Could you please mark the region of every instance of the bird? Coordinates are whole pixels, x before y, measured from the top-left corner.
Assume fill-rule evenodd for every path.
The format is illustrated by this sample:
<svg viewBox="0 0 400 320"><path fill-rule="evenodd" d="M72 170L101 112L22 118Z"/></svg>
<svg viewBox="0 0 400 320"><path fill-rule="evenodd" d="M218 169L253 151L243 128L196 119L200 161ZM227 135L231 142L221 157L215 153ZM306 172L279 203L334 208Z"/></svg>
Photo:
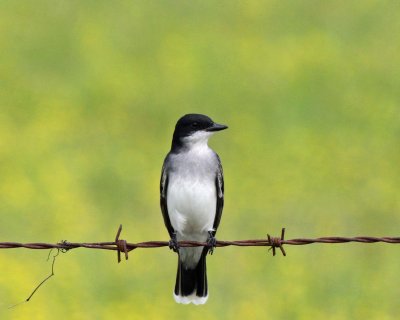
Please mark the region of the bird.
<svg viewBox="0 0 400 320"><path fill-rule="evenodd" d="M208 140L214 133L229 128L225 125L216 123L208 116L201 114L186 114L177 121L173 135L171 148L164 161L160 181L160 204L164 222L170 237L169 245L172 250L178 253L178 266L175 286L173 294L176 303L200 305L206 303L208 296L208 287L206 269L206 257L208 253L212 254L216 243L215 235L221 220L224 202L224 179L221 161L217 153L208 146ZM203 247L179 247L178 241L196 241L208 243Z"/></svg>

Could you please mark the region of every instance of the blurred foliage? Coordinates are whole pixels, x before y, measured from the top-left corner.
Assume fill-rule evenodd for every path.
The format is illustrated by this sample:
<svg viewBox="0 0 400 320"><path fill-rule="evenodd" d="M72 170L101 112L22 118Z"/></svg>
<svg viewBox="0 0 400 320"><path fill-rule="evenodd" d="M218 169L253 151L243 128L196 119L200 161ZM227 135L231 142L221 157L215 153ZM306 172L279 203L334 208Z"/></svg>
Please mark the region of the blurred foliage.
<svg viewBox="0 0 400 320"><path fill-rule="evenodd" d="M42 242L73 241L111 241L120 222L124 225L122 237L132 242L168 238L158 206L158 184L162 161L169 148L175 121L188 112L204 113L230 127L209 142L220 155L225 168L226 204L218 238L223 239L259 238L278 233L285 225L288 238L298 237L374 235L398 236L400 219L400 112L400 10L398 1L309 1L305 2L259 1L75 1L25 1L1 0L0 5L0 241ZM27 303L10 310L6 307L23 300L50 270L46 251L10 250L0 251L0 319L398 319L400 254L398 246L349 244L287 247L288 256L273 258L262 248L223 248L208 259L210 299L204 307L176 305L172 298L177 256L165 249L132 251L129 261L117 265L115 253L79 249L60 255L55 267L56 275Z"/></svg>

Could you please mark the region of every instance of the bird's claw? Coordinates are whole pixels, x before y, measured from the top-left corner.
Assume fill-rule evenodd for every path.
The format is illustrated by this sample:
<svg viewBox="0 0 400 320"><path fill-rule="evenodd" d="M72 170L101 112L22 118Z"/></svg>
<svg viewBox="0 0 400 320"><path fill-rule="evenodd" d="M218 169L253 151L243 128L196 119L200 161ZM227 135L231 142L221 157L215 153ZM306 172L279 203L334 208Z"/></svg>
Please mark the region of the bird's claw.
<svg viewBox="0 0 400 320"><path fill-rule="evenodd" d="M207 245L209 254L212 255L214 251L215 246L216 248L217 241L215 237L215 232L214 230L210 230L209 232L208 230L208 234Z"/></svg>
<svg viewBox="0 0 400 320"><path fill-rule="evenodd" d="M177 253L179 252L179 244L178 244L176 232L175 231L172 235L171 239L169 241L169 248L172 250Z"/></svg>

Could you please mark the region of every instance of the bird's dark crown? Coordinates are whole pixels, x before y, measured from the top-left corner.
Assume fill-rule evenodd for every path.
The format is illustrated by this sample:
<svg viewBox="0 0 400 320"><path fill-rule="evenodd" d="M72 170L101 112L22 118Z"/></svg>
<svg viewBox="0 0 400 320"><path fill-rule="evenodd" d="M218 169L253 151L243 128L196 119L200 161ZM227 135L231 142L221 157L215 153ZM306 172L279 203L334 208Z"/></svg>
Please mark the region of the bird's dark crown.
<svg viewBox="0 0 400 320"><path fill-rule="evenodd" d="M206 129L206 128L211 127L214 123L211 118L205 115L199 114L187 114L180 118L177 123L175 129L175 133L177 133L182 136L186 136L189 135L194 132Z"/></svg>

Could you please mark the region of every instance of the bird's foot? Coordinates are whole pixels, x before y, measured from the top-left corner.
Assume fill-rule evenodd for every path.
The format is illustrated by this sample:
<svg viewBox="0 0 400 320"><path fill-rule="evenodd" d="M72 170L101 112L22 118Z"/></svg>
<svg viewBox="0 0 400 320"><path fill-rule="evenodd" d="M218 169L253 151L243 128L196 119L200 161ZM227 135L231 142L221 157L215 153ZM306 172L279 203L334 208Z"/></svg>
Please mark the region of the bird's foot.
<svg viewBox="0 0 400 320"><path fill-rule="evenodd" d="M207 245L208 249L208 252L211 256L213 254L214 250L215 246L216 248L217 241L215 237L215 230L209 230L208 233Z"/></svg>
<svg viewBox="0 0 400 320"><path fill-rule="evenodd" d="M179 245L177 239L177 235L175 231L172 235L171 239L169 241L169 248L175 252L178 253L179 251Z"/></svg>

